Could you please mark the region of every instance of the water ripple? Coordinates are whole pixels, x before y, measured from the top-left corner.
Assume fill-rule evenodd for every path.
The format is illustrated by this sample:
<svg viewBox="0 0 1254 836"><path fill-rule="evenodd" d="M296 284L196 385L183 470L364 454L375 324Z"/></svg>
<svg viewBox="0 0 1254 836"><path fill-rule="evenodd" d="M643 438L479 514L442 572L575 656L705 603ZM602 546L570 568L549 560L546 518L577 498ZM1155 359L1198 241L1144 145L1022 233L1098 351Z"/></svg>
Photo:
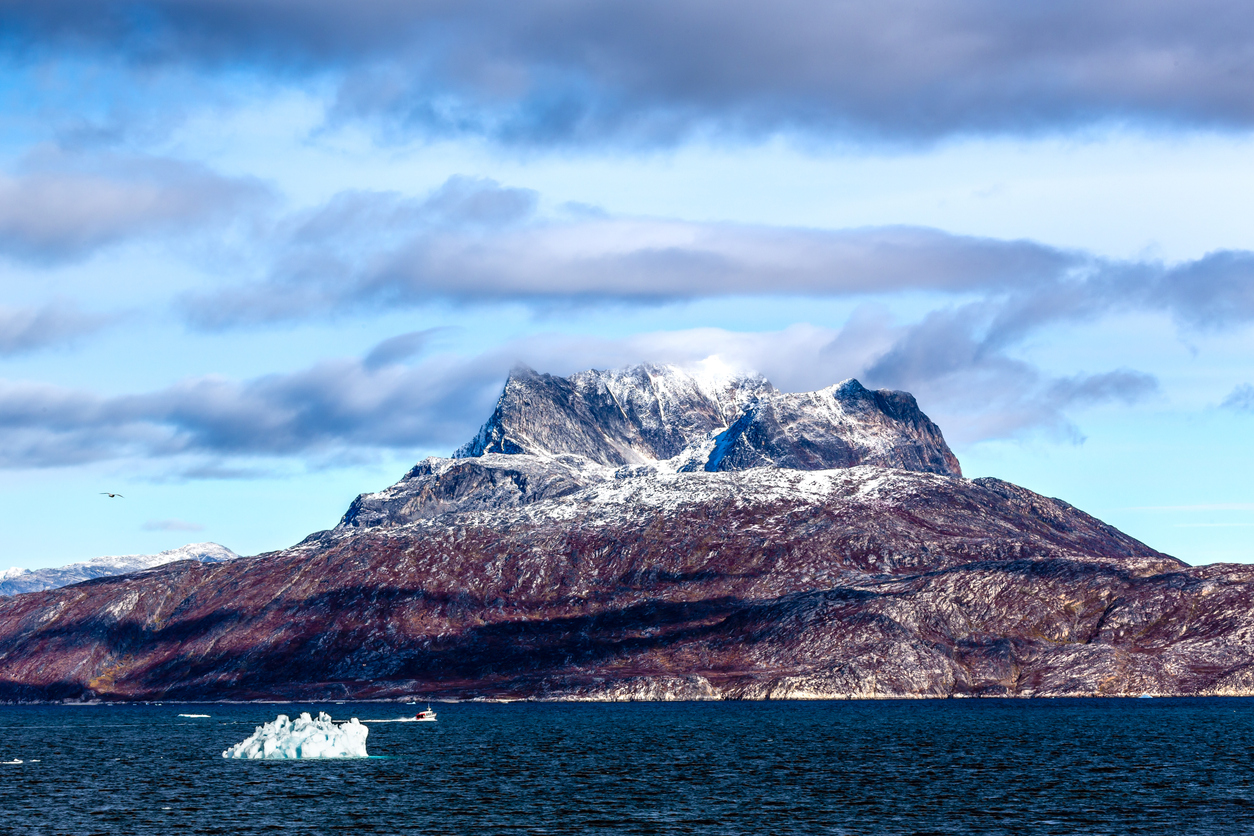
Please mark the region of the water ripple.
<svg viewBox="0 0 1254 836"><path fill-rule="evenodd" d="M834 834L892 836L911 834L1230 834L1254 832L1254 701L1241 699L1154 700L946 701L568 705L559 704L441 705L439 723L378 723L370 729L370 759L337 761L228 761L219 753L277 714L327 710L337 719L388 715L379 705L290 705L50 707L0 706L4 732L0 742L0 831L24 834L256 834L290 830L331 834ZM211 713L203 723L178 719L179 711Z"/></svg>

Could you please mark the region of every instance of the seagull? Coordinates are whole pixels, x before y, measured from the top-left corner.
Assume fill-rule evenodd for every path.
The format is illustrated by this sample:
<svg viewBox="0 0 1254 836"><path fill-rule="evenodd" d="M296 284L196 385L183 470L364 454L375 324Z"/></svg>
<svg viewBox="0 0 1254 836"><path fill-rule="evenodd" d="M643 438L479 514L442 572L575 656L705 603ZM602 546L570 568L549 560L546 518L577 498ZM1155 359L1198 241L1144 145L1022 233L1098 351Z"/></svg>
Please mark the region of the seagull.
<svg viewBox="0 0 1254 836"><path fill-rule="evenodd" d="M101 492L101 495L105 495L111 498L124 498L124 496L120 494L105 492Z"/></svg>

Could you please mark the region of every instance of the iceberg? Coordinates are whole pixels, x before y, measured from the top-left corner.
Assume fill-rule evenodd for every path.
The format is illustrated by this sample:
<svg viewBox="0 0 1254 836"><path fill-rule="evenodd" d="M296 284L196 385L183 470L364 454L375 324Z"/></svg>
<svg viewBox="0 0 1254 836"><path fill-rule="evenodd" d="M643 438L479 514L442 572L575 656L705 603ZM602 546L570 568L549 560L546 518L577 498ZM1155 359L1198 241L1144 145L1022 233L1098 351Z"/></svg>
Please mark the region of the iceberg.
<svg viewBox="0 0 1254 836"><path fill-rule="evenodd" d="M275 721L256 727L254 734L222 753L223 758L248 759L279 759L367 757L366 740L369 729L354 717L347 722L336 724L328 713L320 712L316 720L308 713L303 713L293 722L287 715L279 714Z"/></svg>

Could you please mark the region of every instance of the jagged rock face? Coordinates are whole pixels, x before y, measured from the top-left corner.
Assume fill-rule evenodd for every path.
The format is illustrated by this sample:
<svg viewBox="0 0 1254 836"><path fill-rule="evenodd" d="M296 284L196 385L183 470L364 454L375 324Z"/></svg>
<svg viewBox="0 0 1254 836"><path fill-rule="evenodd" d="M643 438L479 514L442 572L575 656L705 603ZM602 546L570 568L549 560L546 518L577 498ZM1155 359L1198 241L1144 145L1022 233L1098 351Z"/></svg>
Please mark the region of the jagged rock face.
<svg viewBox="0 0 1254 836"><path fill-rule="evenodd" d="M402 480L384 491L358 496L349 507L337 530L409 523L457 511L472 511L508 508L569 495L592 483L604 481L606 476L582 467L583 463L572 457L552 459L526 455L504 455L487 453L478 457L463 459L427 459L411 469Z"/></svg>
<svg viewBox="0 0 1254 836"><path fill-rule="evenodd" d="M512 371L493 414L474 440L454 454L459 458L479 456L488 453L580 456L593 463L616 468L674 458L713 432L727 428L741 413L745 405L775 390L762 377L751 377L701 380L674 367L643 365L615 371L585 371L563 379L521 367Z"/></svg>
<svg viewBox="0 0 1254 836"><path fill-rule="evenodd" d="M771 396L752 403L741 417L717 439L717 445L704 468L709 471L743 470L752 467L771 466L803 470L814 470L863 464L956 476L961 475L960 465L944 441L939 428L923 414L912 396L903 392L869 390L852 380L818 392Z"/></svg>
<svg viewBox="0 0 1254 836"><path fill-rule="evenodd" d="M491 418L453 460L433 458L420 463L395 485L383 491L359 496L340 522L339 529L403 524L453 511L511 507L571 493L583 487L660 472L728 472L760 467L814 470L870 465L957 476L962 472L938 428L922 413L909 393L867 389L854 380L812 393L783 394L761 377L697 377L671 366L644 365L616 371L585 371L566 379L517 368L510 376Z"/></svg>
<svg viewBox="0 0 1254 836"><path fill-rule="evenodd" d="M0 698L362 698L431 695L614 699L1245 693L1254 685L1254 571L1246 567L1189 568L1059 501L1003 483L863 466L842 470L664 474L612 482L513 508L453 513L403 526L342 532L302 548L216 565L189 563L0 601Z"/></svg>
<svg viewBox="0 0 1254 836"><path fill-rule="evenodd" d="M960 466L939 432L907 392L869 391L854 380L813 393L782 394L761 377L697 378L675 367L647 365L609 372L587 371L562 379L523 368L512 372L493 414L474 440L454 454L460 459L490 453L580 457L594 464L616 468L686 458L673 469L724 471L766 466L813 470L869 464L961 476Z"/></svg>

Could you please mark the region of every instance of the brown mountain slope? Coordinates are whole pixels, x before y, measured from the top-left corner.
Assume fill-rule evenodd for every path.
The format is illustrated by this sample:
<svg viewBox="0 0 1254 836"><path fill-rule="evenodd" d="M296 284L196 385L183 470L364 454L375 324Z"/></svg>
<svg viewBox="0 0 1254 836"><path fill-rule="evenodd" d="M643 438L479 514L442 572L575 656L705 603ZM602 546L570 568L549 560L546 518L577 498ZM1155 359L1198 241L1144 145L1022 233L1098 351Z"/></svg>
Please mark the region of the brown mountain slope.
<svg viewBox="0 0 1254 836"><path fill-rule="evenodd" d="M291 550L212 566L189 562L0 601L0 699L117 698L329 698L428 695L594 698L771 697L1247 693L1254 689L1252 571L1232 566L1188 568L1071 507L1005 483L863 466L813 472L759 468L737 472L660 474L597 484L561 497L506 507L453 512L400 525L339 529Z"/></svg>

